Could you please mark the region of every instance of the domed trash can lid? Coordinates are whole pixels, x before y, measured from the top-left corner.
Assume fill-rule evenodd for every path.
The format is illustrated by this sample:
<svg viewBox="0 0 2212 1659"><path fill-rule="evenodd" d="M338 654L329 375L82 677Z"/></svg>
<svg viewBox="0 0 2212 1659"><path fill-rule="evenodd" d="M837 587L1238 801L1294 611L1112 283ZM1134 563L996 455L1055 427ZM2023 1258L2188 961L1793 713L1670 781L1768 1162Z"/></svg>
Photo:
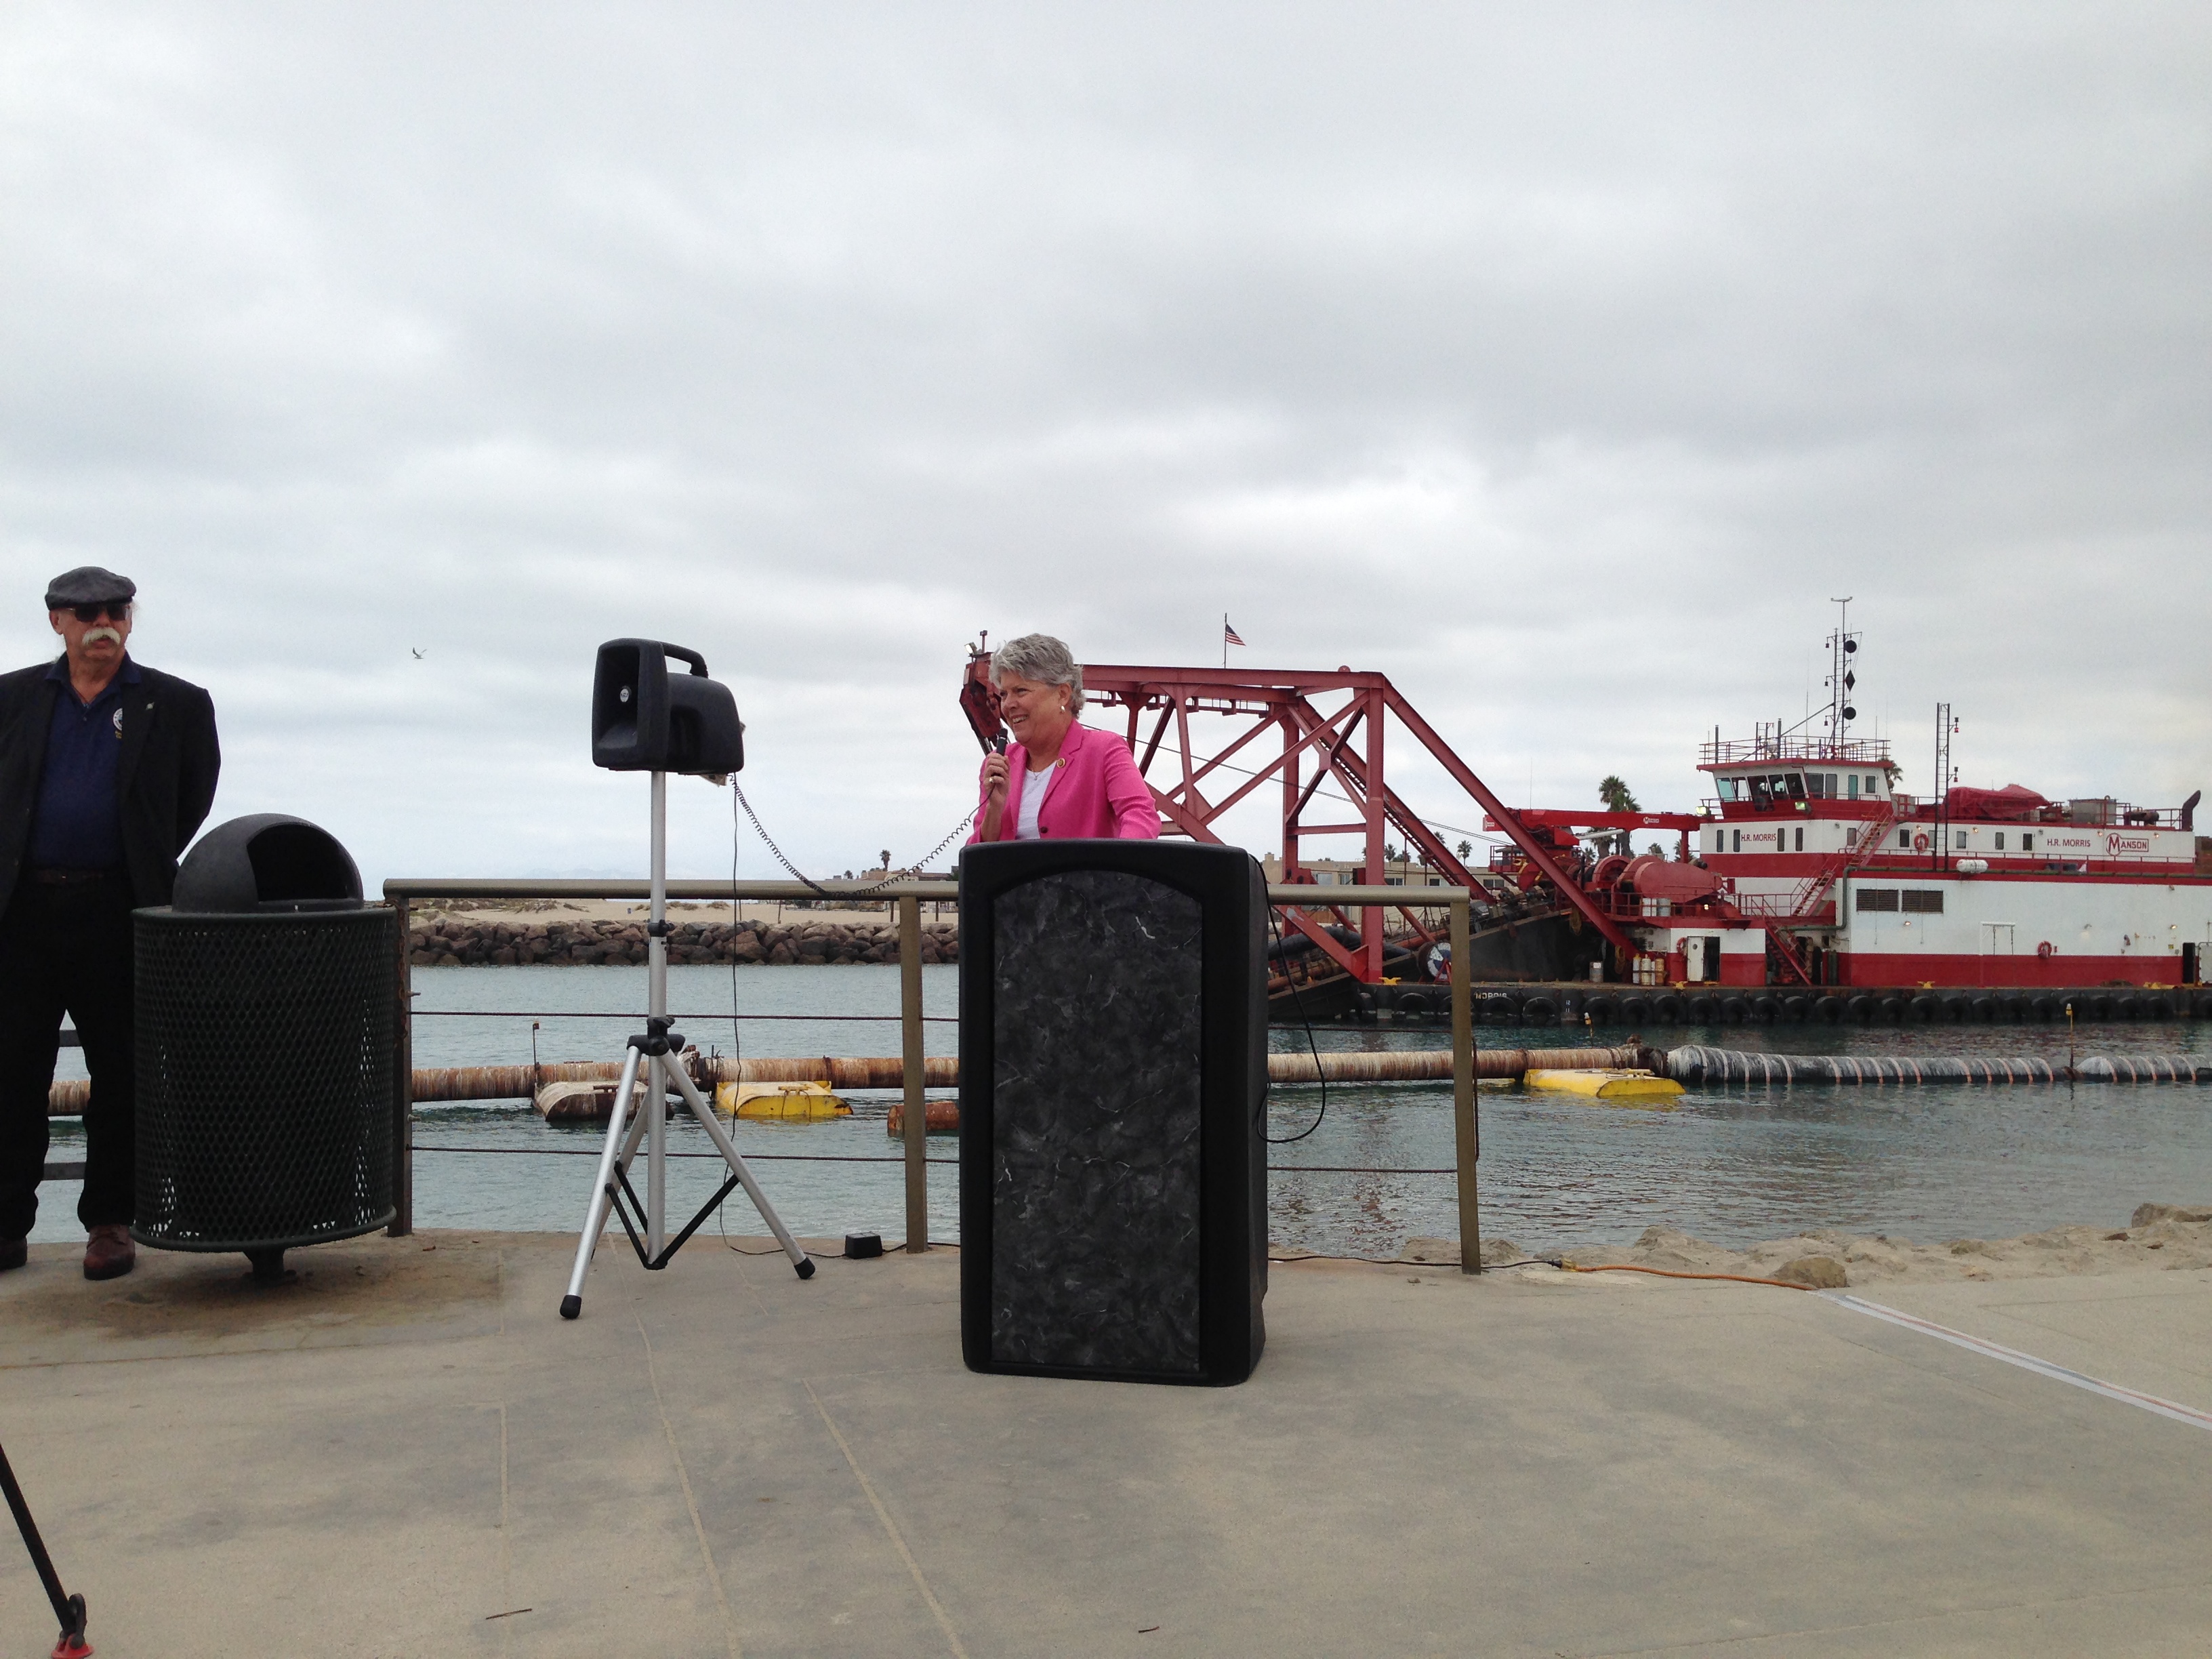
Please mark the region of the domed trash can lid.
<svg viewBox="0 0 2212 1659"><path fill-rule="evenodd" d="M185 914L263 914L362 908L362 889L357 866L339 842L316 824L287 815L264 812L229 820L203 836L180 863L173 894L172 909Z"/></svg>

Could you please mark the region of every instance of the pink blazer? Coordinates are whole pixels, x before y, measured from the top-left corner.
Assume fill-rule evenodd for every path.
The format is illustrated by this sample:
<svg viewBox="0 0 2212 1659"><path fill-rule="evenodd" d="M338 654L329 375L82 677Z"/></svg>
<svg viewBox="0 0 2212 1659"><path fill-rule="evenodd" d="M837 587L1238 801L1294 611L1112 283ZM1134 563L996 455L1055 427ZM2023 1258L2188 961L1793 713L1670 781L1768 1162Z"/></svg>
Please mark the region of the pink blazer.
<svg viewBox="0 0 2212 1659"><path fill-rule="evenodd" d="M1041 838L1158 838L1158 816L1150 788L1139 773L1127 745L1117 738L1078 725L1071 726L1061 747L1061 761L1051 776L1038 818ZM996 840L1015 840L1028 769L1026 750L1017 743L1007 749L1008 790ZM981 840L984 813L988 812L988 789L979 775L979 811L969 843Z"/></svg>

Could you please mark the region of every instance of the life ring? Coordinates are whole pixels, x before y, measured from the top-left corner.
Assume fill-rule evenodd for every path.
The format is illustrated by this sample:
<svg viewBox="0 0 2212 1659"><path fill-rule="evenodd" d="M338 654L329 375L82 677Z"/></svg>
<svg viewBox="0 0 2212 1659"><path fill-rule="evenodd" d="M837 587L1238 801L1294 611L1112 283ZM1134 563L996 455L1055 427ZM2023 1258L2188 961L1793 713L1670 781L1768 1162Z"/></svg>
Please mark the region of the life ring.
<svg viewBox="0 0 2212 1659"><path fill-rule="evenodd" d="M1929 837L1925 832L1915 834L1913 843L1915 850L1923 852L1928 850L1929 844Z"/></svg>
<svg viewBox="0 0 2212 1659"><path fill-rule="evenodd" d="M2046 940L2038 944L2037 953L2039 957L2048 958L2055 954L2055 949L2051 942Z"/></svg>

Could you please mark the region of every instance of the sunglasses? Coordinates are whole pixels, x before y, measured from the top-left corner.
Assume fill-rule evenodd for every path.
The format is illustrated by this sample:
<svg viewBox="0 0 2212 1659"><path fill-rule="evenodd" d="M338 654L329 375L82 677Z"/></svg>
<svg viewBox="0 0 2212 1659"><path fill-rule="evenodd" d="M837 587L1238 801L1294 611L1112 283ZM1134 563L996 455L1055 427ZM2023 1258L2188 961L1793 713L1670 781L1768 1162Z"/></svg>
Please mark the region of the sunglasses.
<svg viewBox="0 0 2212 1659"><path fill-rule="evenodd" d="M76 619L82 623L93 623L106 619L115 622L128 620L131 602L126 600L76 605L70 608Z"/></svg>

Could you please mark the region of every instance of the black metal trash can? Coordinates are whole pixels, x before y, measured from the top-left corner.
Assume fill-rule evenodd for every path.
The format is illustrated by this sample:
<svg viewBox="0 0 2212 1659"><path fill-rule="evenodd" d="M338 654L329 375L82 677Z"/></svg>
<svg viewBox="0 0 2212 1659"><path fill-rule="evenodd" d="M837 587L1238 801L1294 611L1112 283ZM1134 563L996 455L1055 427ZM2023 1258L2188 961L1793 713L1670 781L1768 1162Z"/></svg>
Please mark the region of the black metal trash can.
<svg viewBox="0 0 2212 1659"><path fill-rule="evenodd" d="M132 1236L145 1245L170 1249L246 1253L262 1278L278 1277L285 1249L360 1235L388 1224L395 1213L393 1150L396 912L363 907L358 870L340 843L315 825L279 815L258 815L222 824L203 838L180 866L173 905L134 913L137 1051L137 1217Z"/></svg>

